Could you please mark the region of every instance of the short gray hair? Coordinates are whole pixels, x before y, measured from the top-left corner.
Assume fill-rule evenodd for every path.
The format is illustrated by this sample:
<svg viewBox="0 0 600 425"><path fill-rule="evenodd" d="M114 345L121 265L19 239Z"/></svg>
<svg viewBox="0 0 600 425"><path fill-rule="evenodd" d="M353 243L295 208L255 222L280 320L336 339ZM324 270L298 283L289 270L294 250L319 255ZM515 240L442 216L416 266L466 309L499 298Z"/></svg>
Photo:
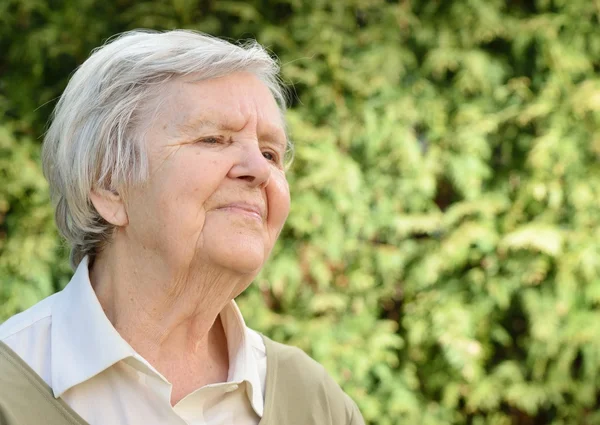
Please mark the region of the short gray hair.
<svg viewBox="0 0 600 425"><path fill-rule="evenodd" d="M286 105L284 88L280 81L278 64L263 47L254 41L235 44L198 32L183 30L160 32L137 30L118 35L96 50L78 69L71 78L54 111L44 142L42 156L44 173L49 183L52 201L56 207L55 216L58 229L71 246L71 265L74 269L87 254L93 259L105 243L111 239L114 227L100 216L90 200L90 192L94 187L116 191L134 184L144 183L148 176L148 165L143 140L142 124L152 111L148 105L154 105L166 84L176 78L194 74L200 80L215 78L242 71L253 73L270 89L283 115Z"/></svg>

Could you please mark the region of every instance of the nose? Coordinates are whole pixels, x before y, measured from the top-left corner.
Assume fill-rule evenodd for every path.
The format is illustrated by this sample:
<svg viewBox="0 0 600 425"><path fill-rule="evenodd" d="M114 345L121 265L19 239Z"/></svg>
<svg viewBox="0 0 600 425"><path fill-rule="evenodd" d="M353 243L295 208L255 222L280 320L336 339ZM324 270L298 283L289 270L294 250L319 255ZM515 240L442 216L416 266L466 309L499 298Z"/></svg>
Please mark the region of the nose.
<svg viewBox="0 0 600 425"><path fill-rule="evenodd" d="M247 143L240 154L240 158L229 171L229 177L246 181L250 185L254 187L259 186L265 187L269 181L271 173L271 165L268 160L264 157L257 142L252 143Z"/></svg>

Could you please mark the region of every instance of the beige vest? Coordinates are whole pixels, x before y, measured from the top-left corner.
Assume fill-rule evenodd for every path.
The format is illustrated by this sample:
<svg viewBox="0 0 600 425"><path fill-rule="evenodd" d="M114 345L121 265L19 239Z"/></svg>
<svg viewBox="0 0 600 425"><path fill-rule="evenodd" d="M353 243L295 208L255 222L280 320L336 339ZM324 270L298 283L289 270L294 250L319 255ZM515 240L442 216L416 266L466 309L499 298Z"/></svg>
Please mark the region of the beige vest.
<svg viewBox="0 0 600 425"><path fill-rule="evenodd" d="M355 404L341 389L326 372L324 368L299 349L274 342L264 336L267 358L267 365L265 407L261 425L365 425L362 417ZM89 425L61 399L55 399L51 389L29 366L4 343L0 342L0 425L25 425L34 424L57 425Z"/></svg>

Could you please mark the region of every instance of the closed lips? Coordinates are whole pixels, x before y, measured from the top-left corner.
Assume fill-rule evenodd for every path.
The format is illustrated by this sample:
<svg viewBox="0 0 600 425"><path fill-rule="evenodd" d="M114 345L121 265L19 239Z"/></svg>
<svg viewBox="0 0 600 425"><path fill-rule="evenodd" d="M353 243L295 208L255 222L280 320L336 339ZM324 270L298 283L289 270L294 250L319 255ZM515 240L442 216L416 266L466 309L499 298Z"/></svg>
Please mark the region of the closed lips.
<svg viewBox="0 0 600 425"><path fill-rule="evenodd" d="M255 205L243 203L231 203L233 204L228 204L217 209L228 210L239 210L247 213L256 215L257 217L262 219L264 214L261 208Z"/></svg>

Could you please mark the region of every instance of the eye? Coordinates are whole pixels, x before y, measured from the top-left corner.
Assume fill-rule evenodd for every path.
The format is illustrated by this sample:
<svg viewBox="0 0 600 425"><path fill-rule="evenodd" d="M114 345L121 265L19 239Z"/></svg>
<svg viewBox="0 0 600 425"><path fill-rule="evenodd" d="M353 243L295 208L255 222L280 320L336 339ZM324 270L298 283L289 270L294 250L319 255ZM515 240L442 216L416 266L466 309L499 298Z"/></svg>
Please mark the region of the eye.
<svg viewBox="0 0 600 425"><path fill-rule="evenodd" d="M215 136L208 136L210 137L205 137L198 140L198 142L200 142L206 144L217 144L222 142L222 138Z"/></svg>
<svg viewBox="0 0 600 425"><path fill-rule="evenodd" d="M277 156L273 153L269 151L263 151L262 153L263 157L272 162L277 162Z"/></svg>

